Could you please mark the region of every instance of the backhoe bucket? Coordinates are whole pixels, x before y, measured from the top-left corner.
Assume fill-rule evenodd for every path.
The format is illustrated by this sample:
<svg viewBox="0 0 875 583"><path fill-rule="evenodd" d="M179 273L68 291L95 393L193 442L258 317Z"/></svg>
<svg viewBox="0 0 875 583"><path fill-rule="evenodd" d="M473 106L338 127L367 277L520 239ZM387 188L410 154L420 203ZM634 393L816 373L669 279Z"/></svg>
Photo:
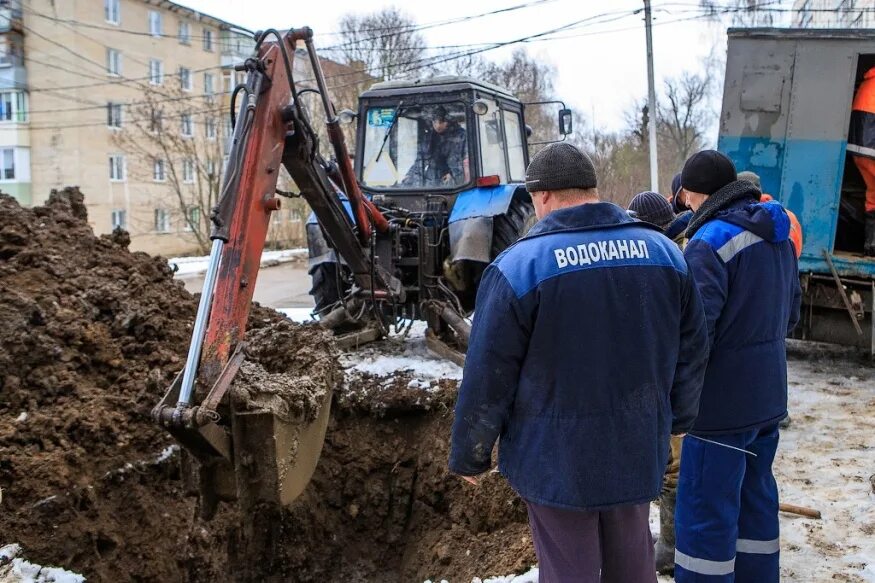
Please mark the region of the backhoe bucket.
<svg viewBox="0 0 875 583"><path fill-rule="evenodd" d="M285 506L290 504L302 493L312 477L321 453L329 420L332 395L330 390L325 393L317 416L307 423L289 422L269 410L232 410L232 430L235 451L234 455L238 502L245 508L263 502Z"/></svg>

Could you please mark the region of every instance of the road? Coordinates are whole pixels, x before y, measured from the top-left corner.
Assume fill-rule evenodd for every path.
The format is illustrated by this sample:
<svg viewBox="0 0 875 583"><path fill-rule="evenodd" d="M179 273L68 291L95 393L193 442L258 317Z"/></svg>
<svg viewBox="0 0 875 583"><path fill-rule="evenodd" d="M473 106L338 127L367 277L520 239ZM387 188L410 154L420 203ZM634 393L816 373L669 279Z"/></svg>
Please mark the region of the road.
<svg viewBox="0 0 875 583"><path fill-rule="evenodd" d="M308 292L310 288L310 279L306 269L306 264L290 263L285 263L275 266L263 268L259 272L253 299L263 305L274 308L292 308L313 307L313 301ZM187 290L193 293L199 293L202 288L204 278L203 274L179 279L184 282Z"/></svg>

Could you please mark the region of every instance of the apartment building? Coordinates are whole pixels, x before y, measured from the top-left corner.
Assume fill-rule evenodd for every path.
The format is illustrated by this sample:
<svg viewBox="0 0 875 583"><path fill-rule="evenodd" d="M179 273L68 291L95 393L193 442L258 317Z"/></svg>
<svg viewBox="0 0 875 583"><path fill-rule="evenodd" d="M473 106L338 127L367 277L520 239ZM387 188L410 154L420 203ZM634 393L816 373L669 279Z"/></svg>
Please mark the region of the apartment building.
<svg viewBox="0 0 875 583"><path fill-rule="evenodd" d="M26 205L42 203L52 188L76 184L84 192L94 232L105 233L119 226L131 232L133 249L169 254L197 251L199 226L206 224L205 184L218 181L224 152L222 142L227 106L227 88L233 84L233 66L251 54L252 39L229 23L163 0L0 0L0 189Z"/></svg>
<svg viewBox="0 0 875 583"><path fill-rule="evenodd" d="M76 185L84 192L91 225L99 235L120 227L130 231L132 249L167 255L196 253L205 249L209 209L215 204L231 131L229 118L230 92L245 76L232 68L252 54L254 43L250 35L227 22L165 0L0 0L0 190L17 198L24 205L41 204L53 188ZM274 239L301 239L307 208L299 202L275 214L271 232ZM346 92L357 71L325 59L327 74L341 76ZM296 78L313 79L306 53L298 49L294 65ZM355 95L344 95L342 106L355 106Z"/></svg>

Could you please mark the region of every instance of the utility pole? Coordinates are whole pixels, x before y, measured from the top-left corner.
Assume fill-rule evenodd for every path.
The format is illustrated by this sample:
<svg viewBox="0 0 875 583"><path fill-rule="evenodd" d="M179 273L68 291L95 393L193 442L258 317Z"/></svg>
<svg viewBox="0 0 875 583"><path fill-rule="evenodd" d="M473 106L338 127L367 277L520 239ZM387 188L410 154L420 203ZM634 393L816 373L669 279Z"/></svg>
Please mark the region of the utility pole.
<svg viewBox="0 0 875 583"><path fill-rule="evenodd" d="M651 190L659 193L657 153L657 139L656 135L657 125L657 111L655 89L652 36L651 8L651 4L650 0L644 0L647 58L648 84L649 136L650 169L651 183Z"/></svg>

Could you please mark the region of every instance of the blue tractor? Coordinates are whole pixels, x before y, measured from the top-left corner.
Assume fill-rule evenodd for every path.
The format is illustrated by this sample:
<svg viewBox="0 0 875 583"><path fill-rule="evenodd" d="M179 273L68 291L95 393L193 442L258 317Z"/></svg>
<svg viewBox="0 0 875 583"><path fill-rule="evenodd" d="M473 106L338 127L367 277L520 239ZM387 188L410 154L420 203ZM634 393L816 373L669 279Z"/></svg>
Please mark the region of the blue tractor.
<svg viewBox="0 0 875 583"><path fill-rule="evenodd" d="M389 81L376 84L360 96L358 112L344 111L340 117L358 120L354 160L355 178L364 196L388 221L391 229L374 229L368 249L373 263L398 282L394 302L383 302L379 311L369 307L350 308L348 298L361 297L342 250L332 244L324 223L311 214L307 227L312 294L323 322L339 332L350 332L349 341L356 343L380 335L380 325L373 327L374 315L384 323L425 319L429 325L429 339L434 344L451 334L453 347L463 352L466 342L463 319L473 310L479 280L485 267L535 223L534 207L523 183L528 162L531 130L525 123L525 105L505 89L482 81L456 76L417 81ZM559 130L563 137L571 132L571 113L559 101L537 105L559 104ZM351 225L355 225L352 204L343 197Z"/></svg>
<svg viewBox="0 0 875 583"><path fill-rule="evenodd" d="M875 356L875 257L864 255L864 209L865 185L847 147L853 97L866 72L875 65L875 33L870 30L794 30L770 29L730 29L726 75L718 148L732 158L739 170L750 170L760 175L763 192L774 196L799 217L804 241L799 267L804 296L802 319L795 333L800 338L860 347Z"/></svg>

